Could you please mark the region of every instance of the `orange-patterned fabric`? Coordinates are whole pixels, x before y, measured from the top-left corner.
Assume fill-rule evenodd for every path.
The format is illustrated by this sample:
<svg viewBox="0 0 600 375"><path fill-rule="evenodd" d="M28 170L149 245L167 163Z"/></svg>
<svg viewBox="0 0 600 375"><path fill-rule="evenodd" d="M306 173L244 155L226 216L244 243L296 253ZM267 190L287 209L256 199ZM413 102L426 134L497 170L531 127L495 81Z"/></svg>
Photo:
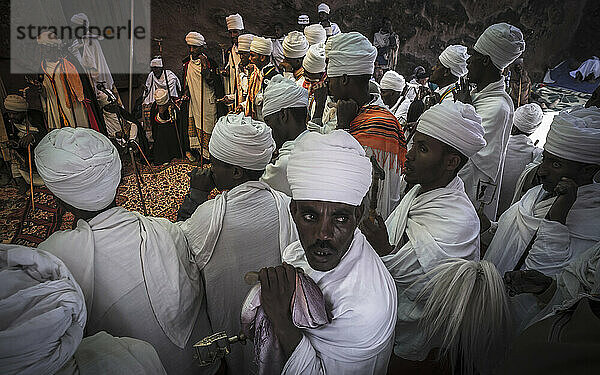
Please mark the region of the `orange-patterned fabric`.
<svg viewBox="0 0 600 375"><path fill-rule="evenodd" d="M65 97L75 97L79 102L83 102L85 98L83 90L83 85L78 74L76 67L66 59L62 58L56 67L54 72L48 73L42 63L42 68L47 76L48 75L51 80L53 87L55 86L54 81L54 76L58 73L63 82L63 86L69 89L70 93L65 93ZM67 101L66 105L70 108L71 103Z"/></svg>

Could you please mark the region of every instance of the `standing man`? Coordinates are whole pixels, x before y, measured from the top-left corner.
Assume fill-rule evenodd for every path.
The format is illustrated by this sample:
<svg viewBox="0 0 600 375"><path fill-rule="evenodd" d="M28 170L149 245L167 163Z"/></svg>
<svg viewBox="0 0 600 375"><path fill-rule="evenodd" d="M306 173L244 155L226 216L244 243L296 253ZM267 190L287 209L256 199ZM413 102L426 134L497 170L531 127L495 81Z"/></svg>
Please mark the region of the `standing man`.
<svg viewBox="0 0 600 375"><path fill-rule="evenodd" d="M181 90L181 84L178 77L171 70L164 69L163 62L161 57L157 57L150 61L150 67L151 71L148 76L145 84L144 95L144 99L142 103L143 118L144 126L148 132L151 130L151 118L150 111L155 99L154 98L154 94L157 89L167 90L171 98L178 98ZM187 131L187 127L183 130Z"/></svg>
<svg viewBox="0 0 600 375"><path fill-rule="evenodd" d="M450 45L441 53L436 64L434 65L429 81L439 86L434 92L436 98L436 102L440 103L446 100L454 100L453 94L456 89L456 85L461 77L466 76L468 72L467 67L467 60L469 56L467 53L467 47L460 45Z"/></svg>
<svg viewBox="0 0 600 375"><path fill-rule="evenodd" d="M279 64L284 60L283 50L284 32L283 25L277 20L273 25L273 33L274 37L272 40L272 52L271 56L272 62L275 66L279 67Z"/></svg>
<svg viewBox="0 0 600 375"><path fill-rule="evenodd" d="M325 51L323 42L310 47L306 55L303 60L302 64L304 72L304 80L303 87L308 90L309 99L308 108L308 119L317 119L321 121L327 100L326 65Z"/></svg>
<svg viewBox="0 0 600 375"><path fill-rule="evenodd" d="M268 81L278 73L277 68L270 62L270 58L272 51L272 43L270 39L255 36L251 42L250 51L250 60L254 67L253 71L250 74L248 82L248 93L245 111L245 115L262 121L263 117L262 112L263 91Z"/></svg>
<svg viewBox="0 0 600 375"><path fill-rule="evenodd" d="M384 73L390 70L395 70L399 45L399 37L392 29L392 21L385 17L382 20L382 25L379 31L374 34L374 38L373 45L377 48L378 54L375 65L376 72L379 71L381 75L375 77L376 81L380 79Z"/></svg>
<svg viewBox="0 0 600 375"><path fill-rule="evenodd" d="M239 46L239 41L238 39L244 29L244 25L242 17L238 14L234 14L226 17L227 26L232 45L226 53L227 57L227 64L222 72L224 80L225 92L224 103L227 104L229 111L227 112L232 112L239 104L243 102L243 91L241 88L241 76Z"/></svg>
<svg viewBox="0 0 600 375"><path fill-rule="evenodd" d="M380 82L381 98L386 105L399 121L401 121L400 110L399 110L402 103L407 99L406 94L407 88L405 80L403 76L392 70L390 70L384 74Z"/></svg>
<svg viewBox="0 0 600 375"><path fill-rule="evenodd" d="M297 86L302 86L304 82L304 70L302 66L303 60L309 48L309 45L307 40L303 33L298 31L292 31L284 38L283 47L284 59L280 66L283 71L284 77L291 79L296 82Z"/></svg>
<svg viewBox="0 0 600 375"><path fill-rule="evenodd" d="M335 23L330 21L330 8L326 3L322 3L318 5L318 14L319 22L323 27L326 31L327 37L333 36L341 33L339 26Z"/></svg>
<svg viewBox="0 0 600 375"><path fill-rule="evenodd" d="M475 44L468 60L468 80L476 85L476 89L471 92L454 93L455 98L466 103L472 103L478 113L482 118L482 124L484 128L487 145L469 160L465 166L459 173L465 184L465 189L470 199L478 210L483 209L487 217L492 219L496 218L498 199L501 188L502 174L508 141L513 121L513 115L514 109L512 100L506 92L502 70L508 66L524 52L525 44L521 31L517 28L506 23L499 23L490 26L484 31Z"/></svg>

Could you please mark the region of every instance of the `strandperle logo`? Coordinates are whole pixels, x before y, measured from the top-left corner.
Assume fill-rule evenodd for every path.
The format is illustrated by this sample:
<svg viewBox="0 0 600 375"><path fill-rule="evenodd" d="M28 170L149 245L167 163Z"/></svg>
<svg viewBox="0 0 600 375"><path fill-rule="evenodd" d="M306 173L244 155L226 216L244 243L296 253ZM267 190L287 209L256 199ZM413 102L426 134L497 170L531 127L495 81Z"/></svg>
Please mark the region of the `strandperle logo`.
<svg viewBox="0 0 600 375"><path fill-rule="evenodd" d="M114 26L109 25L105 26L89 25L91 26L60 26L48 25L44 26L38 25L16 26L17 36L15 37L19 40L28 39L37 40L37 37L44 32L49 31L55 34L57 38L62 40L69 39L83 39L89 34L95 35L106 40L125 38L129 40L132 36L136 39L143 39L147 37L145 26L137 26L133 28L130 18L126 25Z"/></svg>

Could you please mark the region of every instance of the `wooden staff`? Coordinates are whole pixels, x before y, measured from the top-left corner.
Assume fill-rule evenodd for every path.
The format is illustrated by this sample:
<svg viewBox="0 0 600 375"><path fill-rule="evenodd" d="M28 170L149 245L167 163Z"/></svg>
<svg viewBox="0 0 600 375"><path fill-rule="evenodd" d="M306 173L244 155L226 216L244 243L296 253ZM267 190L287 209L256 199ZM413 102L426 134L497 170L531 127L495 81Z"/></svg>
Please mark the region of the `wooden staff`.
<svg viewBox="0 0 600 375"><path fill-rule="evenodd" d="M32 165L31 148L31 144L27 144L28 156L29 171L30 183L30 193L31 197L32 211L35 210L34 196L33 177ZM26 121L26 135L29 135L30 130L29 127L29 123L30 122Z"/></svg>
<svg viewBox="0 0 600 375"><path fill-rule="evenodd" d="M517 107L521 106L520 105L521 96L522 88L522 76L520 76L519 79L519 91Z"/></svg>
<svg viewBox="0 0 600 375"><path fill-rule="evenodd" d="M203 168L203 153L204 147L203 149L204 129L203 125L204 123L204 92L203 88L204 84L204 77L205 76L201 75L201 84L200 82L201 88L201 100L200 104L201 108L201 120L200 118L201 124L201 131L199 139L200 143L200 168ZM203 68L202 59L201 61L201 68Z"/></svg>

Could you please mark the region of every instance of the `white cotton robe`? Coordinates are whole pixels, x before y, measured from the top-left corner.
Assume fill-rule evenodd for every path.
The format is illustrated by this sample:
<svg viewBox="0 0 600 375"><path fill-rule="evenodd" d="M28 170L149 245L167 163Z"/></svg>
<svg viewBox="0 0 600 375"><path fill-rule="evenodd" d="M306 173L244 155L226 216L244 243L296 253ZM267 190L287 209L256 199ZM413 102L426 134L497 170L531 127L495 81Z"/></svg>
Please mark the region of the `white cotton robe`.
<svg viewBox="0 0 600 375"><path fill-rule="evenodd" d="M292 265L302 268L317 284L322 291L328 308L332 316L331 323L316 329L302 329L303 337L285 364L282 374L298 375L315 374L386 374L393 343L394 327L396 315L396 291L391 277L380 259L360 230L356 229L349 249L335 268L326 272L316 271L309 266L299 240L291 245L283 252L283 260Z"/></svg>

